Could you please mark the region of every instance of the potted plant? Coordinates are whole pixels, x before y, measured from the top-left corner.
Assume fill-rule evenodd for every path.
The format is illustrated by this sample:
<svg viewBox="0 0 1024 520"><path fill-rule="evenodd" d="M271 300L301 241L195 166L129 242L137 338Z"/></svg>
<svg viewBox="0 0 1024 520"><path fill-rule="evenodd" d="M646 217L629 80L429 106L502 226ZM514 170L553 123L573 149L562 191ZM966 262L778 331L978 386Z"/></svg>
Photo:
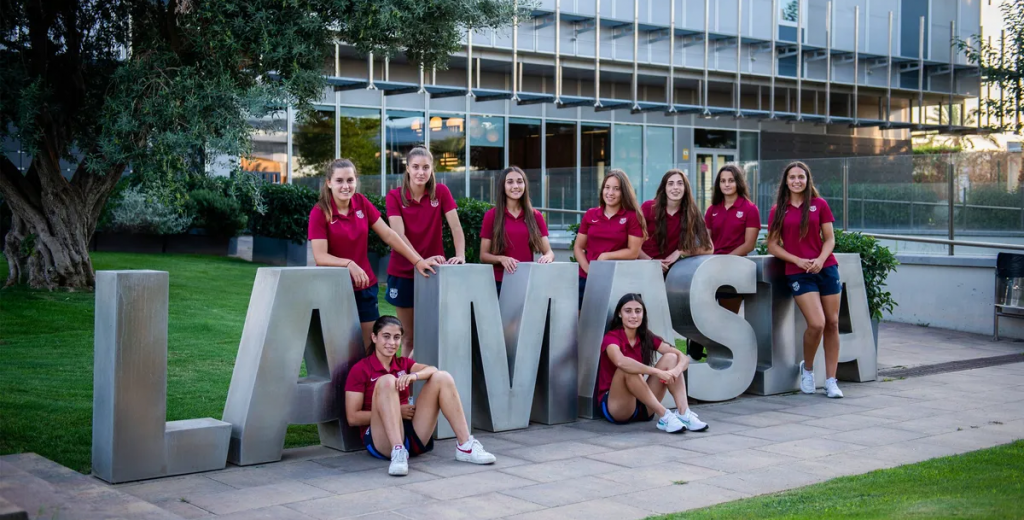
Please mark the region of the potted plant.
<svg viewBox="0 0 1024 520"><path fill-rule="evenodd" d="M883 246L873 237L856 232L851 232L836 230L834 253L854 253L860 255L863 274L874 338L876 346L878 339L878 326L885 313L890 313L897 304L892 298L891 292L885 290L885 282L889 273L893 272L899 264L895 256L888 248Z"/></svg>
<svg viewBox="0 0 1024 520"><path fill-rule="evenodd" d="M203 188L189 192L189 199L186 204L187 213L193 216L192 227L187 234L168 235L164 252L175 253L207 254L225 256L229 253L229 246L232 238L245 228L248 218L243 211L239 202L225 194L220 190Z"/></svg>
<svg viewBox="0 0 1024 520"><path fill-rule="evenodd" d="M307 265L307 248L306 241L310 211L319 199L316 192L304 186L281 184L265 184L262 189L263 212L254 212L250 217L250 228L253 233L253 244L252 261L274 265L301 266Z"/></svg>

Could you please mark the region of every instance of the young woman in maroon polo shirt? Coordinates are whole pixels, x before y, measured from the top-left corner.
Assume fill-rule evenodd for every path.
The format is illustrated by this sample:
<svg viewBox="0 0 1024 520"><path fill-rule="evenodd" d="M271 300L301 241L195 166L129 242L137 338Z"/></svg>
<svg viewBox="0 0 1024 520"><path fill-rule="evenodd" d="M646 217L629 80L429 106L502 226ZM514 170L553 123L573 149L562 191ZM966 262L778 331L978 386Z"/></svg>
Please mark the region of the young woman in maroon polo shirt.
<svg viewBox="0 0 1024 520"><path fill-rule="evenodd" d="M542 253L537 263L551 263L555 258L548 239L548 230L542 214L532 208L529 197L527 180L524 172L516 166L510 166L504 170L498 180L498 185L504 189L504 196L497 198L495 206L485 213L480 233L481 238L480 255L481 263L494 264L494 275L499 296L504 273L514 273L519 262L532 262L535 253Z"/></svg>
<svg viewBox="0 0 1024 520"><path fill-rule="evenodd" d="M823 336L826 374L825 391L829 398L843 398L836 379L839 350L839 335L838 324L842 286L839 276L837 261L832 254L835 244L833 228L834 217L825 199L821 198L813 184L810 168L802 162L792 162L784 168L776 199L769 216L769 228L767 241L769 253L786 262L785 274L797 304L805 318L807 325L803 338L803 359L800 364L800 388L803 393L815 393L814 373L806 369L812 368L818 345Z"/></svg>
<svg viewBox="0 0 1024 520"><path fill-rule="evenodd" d="M693 197L689 182L684 172L674 169L668 171L663 177L656 192L654 199L643 203L641 209L650 236L643 244L639 258L660 260L665 274L680 257L708 254L712 253L712 241L703 221L699 216L699 210Z"/></svg>
<svg viewBox="0 0 1024 520"><path fill-rule="evenodd" d="M616 424L648 420L655 416L660 417L657 426L659 430L681 434L684 430L703 431L709 427L689 409L683 372L688 368L689 360L681 352L649 330L645 304L639 294L626 294L617 303L609 330L602 342L595 396L600 404L601 414L609 421ZM680 412L675 413L660 404L667 390L672 395ZM662 355L655 364L655 352Z"/></svg>
<svg viewBox="0 0 1024 520"><path fill-rule="evenodd" d="M716 175L712 198L712 204L705 213L704 220L715 246L714 254L745 256L754 250L760 228L760 217L758 207L750 200L743 170L738 166L729 164L722 167ZM742 302L742 298L732 293L719 291L715 296L721 306L735 313L739 312ZM701 359L704 354L701 346L693 342L688 342L688 354L695 359Z"/></svg>
<svg viewBox="0 0 1024 520"><path fill-rule="evenodd" d="M364 427L362 440L370 455L385 460L391 459L389 475L402 476L408 474L408 458L433 450L433 435L440 413L445 416L455 433L457 440L455 460L477 464L492 464L496 459L470 434L461 401L452 376L448 373L398 355L403 333L403 323L393 316L382 316L372 325L372 344L367 347L367 357L359 361L350 369L345 382L345 402L346 418L350 426ZM415 406L408 402L414 381L426 381L418 395Z"/></svg>
<svg viewBox="0 0 1024 520"><path fill-rule="evenodd" d="M424 148L418 147L408 152L402 186L389 191L386 197L386 210L389 224L394 231L419 254L440 264L465 264L465 236L458 216L456 204L448 188L437 182L434 171L432 154ZM414 291L413 268L409 261L399 255L392 254L389 261L386 300L396 307L399 319L410 328L404 337L403 352L407 357L413 357L414 343L413 331L414 323ZM451 230L455 249L455 257L445 259L442 238L442 220L447 222Z"/></svg>
<svg viewBox="0 0 1024 520"><path fill-rule="evenodd" d="M581 309L588 274L591 262L598 260L634 260L638 258L643 243L648 236L645 222L633 188L626 173L618 169L612 169L603 178L599 207L589 209L582 218L573 249L574 257L579 264L579 305Z"/></svg>
<svg viewBox="0 0 1024 520"><path fill-rule="evenodd" d="M370 264L368 257L368 239L370 228L398 254L402 256L424 276L435 271L431 267L437 261L422 258L411 248L385 223L376 207L364 196L356 191L358 175L354 165L349 159L336 159L328 165L325 181L321 186L319 200L309 213L308 234L317 266L347 267L353 283L358 312L363 334L363 345L369 344L373 323L379 317L378 304L378 286L375 267Z"/></svg>

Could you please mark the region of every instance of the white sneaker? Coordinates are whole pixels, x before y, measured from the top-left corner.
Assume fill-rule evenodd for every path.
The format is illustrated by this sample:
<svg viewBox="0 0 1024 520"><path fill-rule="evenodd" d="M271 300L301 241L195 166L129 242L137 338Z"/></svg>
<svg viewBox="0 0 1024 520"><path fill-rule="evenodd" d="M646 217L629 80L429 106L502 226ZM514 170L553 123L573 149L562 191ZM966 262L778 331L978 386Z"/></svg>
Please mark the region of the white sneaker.
<svg viewBox="0 0 1024 520"><path fill-rule="evenodd" d="M456 461L467 462L481 465L492 464L496 461L496 457L488 452L484 450L481 443L472 436L467 440L468 449L464 449L464 445L456 445Z"/></svg>
<svg viewBox="0 0 1024 520"><path fill-rule="evenodd" d="M403 447L399 449L393 449L391 455L391 463L388 472L390 476L406 476L408 473L408 463L409 453L406 448Z"/></svg>
<svg viewBox="0 0 1024 520"><path fill-rule="evenodd" d="M815 384L813 372L805 370L805 366L804 361L801 361L799 366L800 372L800 389L802 393L809 394L815 394Z"/></svg>
<svg viewBox="0 0 1024 520"><path fill-rule="evenodd" d="M659 420L657 424L657 429L671 433L683 433L685 430L685 426L676 414L670 410L666 410L666 412Z"/></svg>
<svg viewBox="0 0 1024 520"><path fill-rule="evenodd" d="M836 378L827 378L825 384L825 388L826 394L828 398L843 398L844 396L842 392L838 387Z"/></svg>
<svg viewBox="0 0 1024 520"><path fill-rule="evenodd" d="M677 416L687 430L697 432L708 430L709 425L698 418L697 414L687 407L685 414L679 414L677 410L676 414Z"/></svg>

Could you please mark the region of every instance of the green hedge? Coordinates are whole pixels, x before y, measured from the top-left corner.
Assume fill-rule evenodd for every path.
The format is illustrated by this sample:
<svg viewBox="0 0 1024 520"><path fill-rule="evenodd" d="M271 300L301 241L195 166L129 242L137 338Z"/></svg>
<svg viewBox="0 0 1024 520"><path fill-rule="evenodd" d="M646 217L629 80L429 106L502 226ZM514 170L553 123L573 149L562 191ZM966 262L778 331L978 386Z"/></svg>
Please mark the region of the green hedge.
<svg viewBox="0 0 1024 520"><path fill-rule="evenodd" d="M266 183L260 188L264 209L263 213L254 211L251 215L250 222L250 228L254 235L283 239L289 239L296 243L303 243L307 238L308 225L310 212L318 199L318 193L303 186L295 185Z"/></svg>
<svg viewBox="0 0 1024 520"><path fill-rule="evenodd" d="M966 201L969 206L987 206L1006 209L992 209L971 207L965 208L962 204L958 204L954 207L957 229L976 230L998 230L1002 231L1017 230L1022 230L1022 213L1021 209L1024 204L1024 194L1020 191L1011 192L999 186L989 185L983 185L967 190Z"/></svg>

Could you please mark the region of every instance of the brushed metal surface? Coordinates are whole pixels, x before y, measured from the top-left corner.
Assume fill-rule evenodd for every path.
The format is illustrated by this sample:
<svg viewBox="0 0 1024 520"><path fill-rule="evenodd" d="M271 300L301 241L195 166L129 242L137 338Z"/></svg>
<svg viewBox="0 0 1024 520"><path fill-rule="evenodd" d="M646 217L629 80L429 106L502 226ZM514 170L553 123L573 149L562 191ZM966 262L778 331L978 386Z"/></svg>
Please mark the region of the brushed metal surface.
<svg viewBox="0 0 1024 520"><path fill-rule="evenodd" d="M707 255L685 258L673 265L665 281L674 329L688 338L699 341L707 351L707 363L691 363L687 371L687 385L689 396L704 401L722 401L732 399L742 394L750 385L755 373L757 354L757 340L753 329L744 318L720 306L715 299L716 290L730 285L739 294L755 293L756 282L756 265L743 257L728 255Z"/></svg>
<svg viewBox="0 0 1024 520"><path fill-rule="evenodd" d="M94 332L94 383L92 431L92 464L94 474L107 482L116 483L217 469L225 467L230 425L211 418L166 422L167 368L168 272L137 270L133 271L97 271L96 277Z"/></svg>
<svg viewBox="0 0 1024 520"><path fill-rule="evenodd" d="M363 448L356 428L347 427L342 409L342 389L349 367L365 355L351 280L347 269L328 267L271 267L258 269L252 292L223 416L233 426L228 460L237 465L250 465L280 460L288 425L294 422L317 422L321 444L332 448L349 451ZM302 360L305 359L308 378L298 381Z"/></svg>

